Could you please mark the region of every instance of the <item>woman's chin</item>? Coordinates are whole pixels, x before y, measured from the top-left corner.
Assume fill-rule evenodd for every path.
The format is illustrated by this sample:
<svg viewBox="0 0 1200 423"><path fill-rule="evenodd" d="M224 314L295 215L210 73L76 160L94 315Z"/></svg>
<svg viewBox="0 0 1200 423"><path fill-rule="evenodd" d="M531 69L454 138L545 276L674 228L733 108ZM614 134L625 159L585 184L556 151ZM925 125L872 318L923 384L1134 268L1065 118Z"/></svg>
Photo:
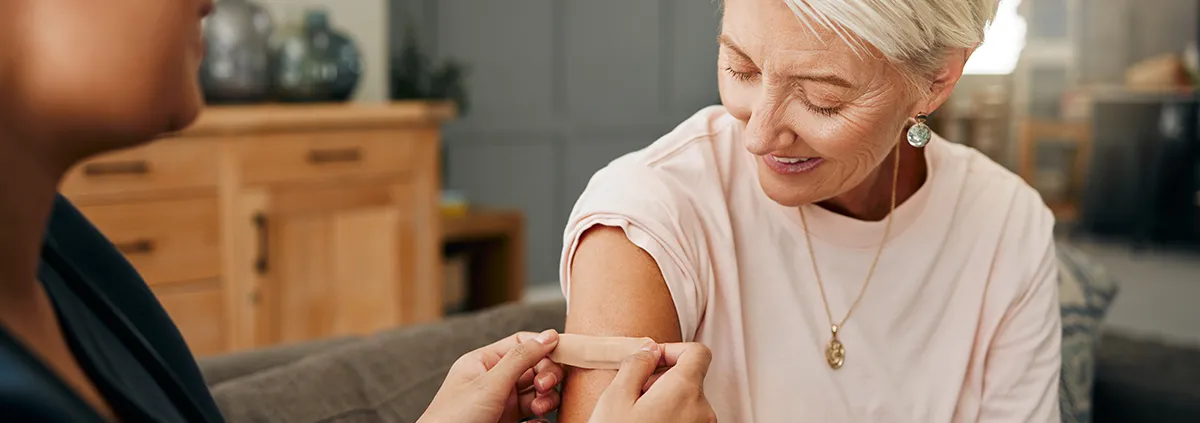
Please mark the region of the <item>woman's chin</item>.
<svg viewBox="0 0 1200 423"><path fill-rule="evenodd" d="M814 202L814 197L810 194L801 189L795 187L779 186L770 182L764 182L760 185L767 197L779 204L786 207L799 207Z"/></svg>
<svg viewBox="0 0 1200 423"><path fill-rule="evenodd" d="M817 201L819 197L815 195L816 193L811 191L811 187L803 185L799 186L791 181L785 181L780 179L787 179L768 169L763 169L760 163L759 176L760 186L766 196L776 203L786 207L797 207Z"/></svg>

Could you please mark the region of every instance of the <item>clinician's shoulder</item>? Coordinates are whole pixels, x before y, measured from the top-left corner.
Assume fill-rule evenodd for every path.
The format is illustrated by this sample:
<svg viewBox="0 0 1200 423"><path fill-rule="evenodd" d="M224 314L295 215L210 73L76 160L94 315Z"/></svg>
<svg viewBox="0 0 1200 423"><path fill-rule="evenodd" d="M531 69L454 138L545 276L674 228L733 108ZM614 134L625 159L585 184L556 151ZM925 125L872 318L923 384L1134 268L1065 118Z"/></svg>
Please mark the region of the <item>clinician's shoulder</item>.
<svg viewBox="0 0 1200 423"><path fill-rule="evenodd" d="M733 134L736 121L722 106L712 106L703 109L684 121L671 131L643 149L628 153L612 161L593 176L586 192L598 190L621 190L625 196L641 196L658 197L665 195L684 201L704 197L719 196L728 181L736 147Z"/></svg>

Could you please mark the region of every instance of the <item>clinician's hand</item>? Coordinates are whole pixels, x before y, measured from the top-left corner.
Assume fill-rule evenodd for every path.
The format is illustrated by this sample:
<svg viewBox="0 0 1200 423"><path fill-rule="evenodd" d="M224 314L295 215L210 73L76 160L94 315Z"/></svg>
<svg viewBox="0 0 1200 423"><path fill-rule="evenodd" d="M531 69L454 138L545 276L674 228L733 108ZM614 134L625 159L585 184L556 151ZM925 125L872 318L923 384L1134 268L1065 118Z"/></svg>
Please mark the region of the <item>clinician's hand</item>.
<svg viewBox="0 0 1200 423"><path fill-rule="evenodd" d="M588 422L595 423L639 422L652 423L666 422L679 423L716 423L716 415L703 393L703 385L711 360L711 351L703 345L696 343L682 343L657 345L649 342L642 350L624 361L613 383L603 392ZM661 365L671 367L660 375L655 375L655 370Z"/></svg>
<svg viewBox="0 0 1200 423"><path fill-rule="evenodd" d="M563 379L563 368L546 357L557 346L558 333L549 329L539 334L524 332L515 334L502 340L464 355L452 366L442 386L418 423L516 423L529 416L542 416L558 408L561 400L556 387Z"/></svg>

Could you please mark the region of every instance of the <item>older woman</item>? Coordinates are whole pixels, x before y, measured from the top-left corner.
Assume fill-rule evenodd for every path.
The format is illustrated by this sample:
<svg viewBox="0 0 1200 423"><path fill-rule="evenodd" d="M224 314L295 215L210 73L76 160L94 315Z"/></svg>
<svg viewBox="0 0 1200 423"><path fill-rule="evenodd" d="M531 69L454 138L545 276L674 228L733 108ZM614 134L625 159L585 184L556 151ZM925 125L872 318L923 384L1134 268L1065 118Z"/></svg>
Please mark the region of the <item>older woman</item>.
<svg viewBox="0 0 1200 423"><path fill-rule="evenodd" d="M1060 327L1052 237L1053 217L1034 190L980 153L933 136L923 121L946 101L997 7L997 0L725 0L718 65L722 107L705 108L647 148L617 159L594 176L569 217L561 266L563 289L571 302L566 331L591 334L649 336L660 341L700 341L713 349L713 362L704 390L722 422L1056 422ZM563 398L563 423L583 422L612 372L569 370Z"/></svg>
<svg viewBox="0 0 1200 423"><path fill-rule="evenodd" d="M149 288L120 252L65 199L55 192L59 180L69 167L87 156L147 142L159 134L183 129L197 117L203 104L197 82L197 67L204 52L200 20L214 8L212 0L0 0L0 407L0 420L26 422L222 422L222 417L183 338ZM556 388L563 369L546 357L560 342L554 330L536 334L518 334L466 354L456 362L421 422L487 423L512 422L553 411L560 401ZM597 422L707 422L713 410L698 393L711 356L701 344L645 345L622 364L618 380L596 407ZM650 381L659 363L672 368Z"/></svg>

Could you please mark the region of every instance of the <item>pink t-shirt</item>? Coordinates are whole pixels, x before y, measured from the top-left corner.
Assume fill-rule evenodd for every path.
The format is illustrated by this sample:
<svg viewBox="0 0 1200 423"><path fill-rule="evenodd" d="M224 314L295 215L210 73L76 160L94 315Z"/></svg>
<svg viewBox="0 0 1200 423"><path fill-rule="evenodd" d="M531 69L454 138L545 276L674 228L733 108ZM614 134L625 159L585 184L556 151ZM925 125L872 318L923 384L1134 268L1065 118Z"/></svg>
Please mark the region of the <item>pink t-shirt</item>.
<svg viewBox="0 0 1200 423"><path fill-rule="evenodd" d="M1037 193L1018 177L974 150L936 137L925 149L929 178L916 194L895 209L893 228L870 287L838 337L846 347L845 367L833 371L823 356L830 333L797 210L774 203L761 191L753 158L740 141L744 125L718 106L704 109L647 148L619 158L595 174L571 213L565 232L561 271L564 292L569 299L569 266L580 235L592 225L617 226L655 259L671 292L684 340L706 343L714 352L705 390L721 422L1057 422L1061 325L1052 231L1055 220ZM819 267L835 320L841 318L861 288L886 223L859 221L811 205L805 206Z"/></svg>

